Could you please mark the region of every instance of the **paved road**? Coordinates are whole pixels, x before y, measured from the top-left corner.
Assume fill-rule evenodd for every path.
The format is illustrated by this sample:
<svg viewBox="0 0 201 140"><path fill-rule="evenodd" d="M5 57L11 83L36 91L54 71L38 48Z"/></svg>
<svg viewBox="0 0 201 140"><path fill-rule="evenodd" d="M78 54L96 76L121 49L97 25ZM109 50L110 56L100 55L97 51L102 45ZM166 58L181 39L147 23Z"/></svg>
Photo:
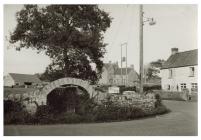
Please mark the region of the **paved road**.
<svg viewBox="0 0 201 140"><path fill-rule="evenodd" d="M198 135L197 114L197 102L170 101L164 101L165 105L173 111L167 114L155 117L149 118L130 121L119 122L105 123L83 124L76 124L54 125L41 125L37 126L29 125L9 125L5 126L4 131L4 135L27 135L31 136L38 135L42 136L52 135L57 136L61 135L76 136L88 136L92 135L99 136L124 136L128 135L133 136L189 136Z"/></svg>

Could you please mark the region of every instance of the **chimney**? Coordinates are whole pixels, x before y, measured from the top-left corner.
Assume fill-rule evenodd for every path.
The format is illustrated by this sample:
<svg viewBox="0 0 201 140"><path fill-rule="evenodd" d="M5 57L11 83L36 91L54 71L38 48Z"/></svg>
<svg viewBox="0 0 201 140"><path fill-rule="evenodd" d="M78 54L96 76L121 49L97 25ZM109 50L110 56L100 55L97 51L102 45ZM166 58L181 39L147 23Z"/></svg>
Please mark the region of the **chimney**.
<svg viewBox="0 0 201 140"><path fill-rule="evenodd" d="M113 62L109 61L109 65L110 64Z"/></svg>
<svg viewBox="0 0 201 140"><path fill-rule="evenodd" d="M177 53L178 53L178 48L171 48L172 55L173 55Z"/></svg>

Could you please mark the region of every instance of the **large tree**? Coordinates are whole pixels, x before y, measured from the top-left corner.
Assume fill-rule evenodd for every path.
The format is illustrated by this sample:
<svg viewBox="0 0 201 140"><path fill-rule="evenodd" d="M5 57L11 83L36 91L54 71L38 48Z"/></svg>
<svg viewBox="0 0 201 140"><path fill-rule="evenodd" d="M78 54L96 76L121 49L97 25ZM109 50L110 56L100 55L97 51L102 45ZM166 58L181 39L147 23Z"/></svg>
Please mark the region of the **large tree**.
<svg viewBox="0 0 201 140"><path fill-rule="evenodd" d="M146 75L146 79L149 80L153 78L157 78L159 73L160 73L160 69L165 61L162 59L158 59L157 61L153 61L148 64L145 68Z"/></svg>
<svg viewBox="0 0 201 140"><path fill-rule="evenodd" d="M37 49L39 52L44 51L51 58L52 62L47 68L43 76L49 76L51 81L63 77L74 77L79 78L93 82L96 82L101 75L103 64L102 59L104 55L106 45L103 41L103 34L110 25L111 19L108 14L102 10L96 5L48 5L44 7L36 5L24 5L23 9L16 13L17 25L15 29L11 34L10 38L10 42L18 44L15 50L19 50L22 48L30 48ZM95 69L91 67L93 65Z"/></svg>

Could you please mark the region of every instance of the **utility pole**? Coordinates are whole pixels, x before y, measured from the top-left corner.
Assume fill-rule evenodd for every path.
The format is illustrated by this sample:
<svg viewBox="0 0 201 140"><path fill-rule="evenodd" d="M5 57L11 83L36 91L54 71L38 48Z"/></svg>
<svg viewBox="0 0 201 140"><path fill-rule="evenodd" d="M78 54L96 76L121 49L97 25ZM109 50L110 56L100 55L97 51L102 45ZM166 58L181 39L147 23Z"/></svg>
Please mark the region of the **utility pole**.
<svg viewBox="0 0 201 140"><path fill-rule="evenodd" d="M139 12L140 22L139 27L140 25L139 30L139 35L140 49L140 93L143 94L143 5L141 4L139 8Z"/></svg>
<svg viewBox="0 0 201 140"><path fill-rule="evenodd" d="M140 50L140 93L143 94L143 83L144 83L143 79L144 75L143 60L143 27L145 22L149 22L150 27L151 26L156 24L156 23L153 18L147 18L146 16L146 20L144 20L145 16L144 18L143 6L142 3L139 7L139 17L140 21L139 28L139 34ZM146 77L145 78L146 80Z"/></svg>
<svg viewBox="0 0 201 140"><path fill-rule="evenodd" d="M122 68L122 43L121 45L121 85L123 85L123 81Z"/></svg>

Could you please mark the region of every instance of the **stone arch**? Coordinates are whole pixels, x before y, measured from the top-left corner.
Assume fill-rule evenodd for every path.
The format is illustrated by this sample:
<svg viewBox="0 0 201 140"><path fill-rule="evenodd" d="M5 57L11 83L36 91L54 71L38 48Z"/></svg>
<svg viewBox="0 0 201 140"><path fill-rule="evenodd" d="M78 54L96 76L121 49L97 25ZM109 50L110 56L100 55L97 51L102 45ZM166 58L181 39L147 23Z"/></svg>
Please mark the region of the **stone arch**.
<svg viewBox="0 0 201 140"><path fill-rule="evenodd" d="M93 86L87 81L81 80L83 79L71 78L63 78L56 80L52 82L44 87L39 91L39 90L34 92L33 95L34 96L36 96L36 102L40 105L45 104L43 105L47 104L47 96L50 92L56 88L61 86L64 85L75 85L79 86L83 88L87 91L91 98L92 97L96 94L94 93L96 93Z"/></svg>
<svg viewBox="0 0 201 140"><path fill-rule="evenodd" d="M73 78L62 78L57 80L56 80L47 85L41 90L41 94L45 95L46 96L53 90L58 87L62 86L63 85L75 85L79 86L83 88L89 93L90 97L93 96L94 90L93 86L89 84L90 83L81 79Z"/></svg>

